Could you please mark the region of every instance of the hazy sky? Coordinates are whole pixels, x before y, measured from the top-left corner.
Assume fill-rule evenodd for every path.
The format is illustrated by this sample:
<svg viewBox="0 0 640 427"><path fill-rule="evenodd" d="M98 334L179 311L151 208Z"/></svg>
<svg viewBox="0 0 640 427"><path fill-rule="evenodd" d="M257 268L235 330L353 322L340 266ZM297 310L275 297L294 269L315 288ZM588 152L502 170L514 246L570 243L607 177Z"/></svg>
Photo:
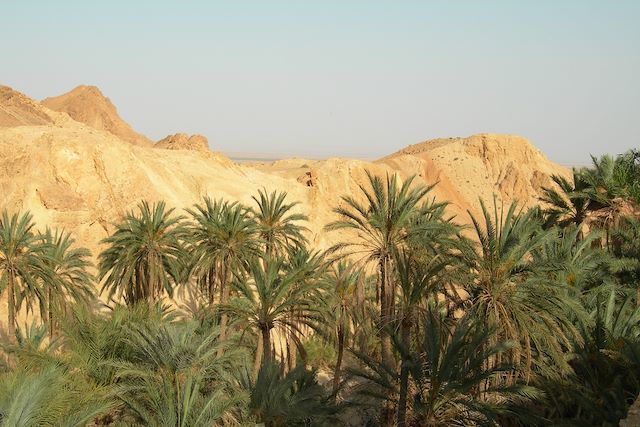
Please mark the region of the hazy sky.
<svg viewBox="0 0 640 427"><path fill-rule="evenodd" d="M640 0L618 1L557 0L503 1L227 1L59 1L0 0L0 81L38 99L63 93L80 84L95 84L115 103L124 119L154 140L179 131L206 134L213 150L323 156L333 155L378 156L426 139L487 132L523 134L555 161L577 164L587 162L589 153L617 153L640 144Z"/></svg>

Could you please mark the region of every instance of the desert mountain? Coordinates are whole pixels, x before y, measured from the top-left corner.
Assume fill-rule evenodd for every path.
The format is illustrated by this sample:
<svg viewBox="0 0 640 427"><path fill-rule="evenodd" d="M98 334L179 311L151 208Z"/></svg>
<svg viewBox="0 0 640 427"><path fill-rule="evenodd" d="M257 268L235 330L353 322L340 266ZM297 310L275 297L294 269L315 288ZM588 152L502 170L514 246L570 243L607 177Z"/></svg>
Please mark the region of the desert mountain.
<svg viewBox="0 0 640 427"><path fill-rule="evenodd" d="M78 122L83 123L95 129L107 131L123 140L136 145L145 146L149 146L152 142L143 135L136 132L119 116L116 108L107 97L105 97L97 87L82 85L75 88L69 92L56 97L45 98L41 104L52 110L66 113L74 120Z"/></svg>
<svg viewBox="0 0 640 427"><path fill-rule="evenodd" d="M325 160L288 159L266 164L249 166L236 164L224 156L204 149L205 138L174 136L162 144L201 148L169 150L131 144L112 133L98 130L49 109L23 95L5 87L0 110L5 124L0 131L0 208L15 212L30 211L39 227L63 228L73 233L79 243L97 254L102 248L100 241L113 231L113 224L142 200L156 201L163 200L180 213L206 196L253 204L251 197L261 188L288 192L290 200L301 202L296 208L309 216L309 238L315 248L322 249L345 237L345 233L325 233L322 227L335 218L333 211L344 194L359 195L359 185L365 183L367 170L379 175L398 173L403 178L416 174L418 183L429 184L439 182L431 194L438 199L451 201L449 211L461 222L468 222L467 209L477 213L477 196L490 200L494 195L506 202L517 199L524 204L534 204L539 186L549 184L549 174L569 172L549 161L523 138L503 135L480 135L464 138L430 141L409 147L375 162L336 158ZM79 117L89 117L89 113L78 111Z"/></svg>
<svg viewBox="0 0 640 427"><path fill-rule="evenodd" d="M170 135L159 141L154 144L155 148L169 149L174 150L193 150L205 152L209 150L208 141L205 136L195 134L190 136L183 133L177 133L179 134Z"/></svg>

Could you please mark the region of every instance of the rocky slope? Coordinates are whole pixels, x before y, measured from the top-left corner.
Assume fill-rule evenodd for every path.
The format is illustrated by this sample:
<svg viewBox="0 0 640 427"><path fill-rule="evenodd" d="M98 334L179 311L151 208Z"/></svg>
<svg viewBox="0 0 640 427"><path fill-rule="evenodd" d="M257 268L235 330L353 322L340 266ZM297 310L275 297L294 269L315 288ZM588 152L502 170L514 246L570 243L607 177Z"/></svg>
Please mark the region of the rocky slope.
<svg viewBox="0 0 640 427"><path fill-rule="evenodd" d="M50 109L55 111L67 113L73 120L87 125L95 129L107 131L123 140L135 145L148 146L153 143L143 135L136 132L120 117L115 106L111 102L97 87L91 86L81 85L66 93L59 96L44 99L41 103Z"/></svg>

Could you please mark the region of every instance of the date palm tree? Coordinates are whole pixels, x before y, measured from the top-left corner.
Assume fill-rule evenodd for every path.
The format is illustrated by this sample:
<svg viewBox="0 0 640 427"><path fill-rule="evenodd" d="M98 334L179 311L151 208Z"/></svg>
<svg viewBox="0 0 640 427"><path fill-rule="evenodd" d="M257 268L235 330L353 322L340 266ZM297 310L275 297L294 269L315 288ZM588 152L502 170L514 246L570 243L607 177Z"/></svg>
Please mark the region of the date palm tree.
<svg viewBox="0 0 640 427"><path fill-rule="evenodd" d="M514 201L505 213L494 199L493 216L482 201L482 216L479 220L470 213L478 245L472 244L464 253L465 261L472 276L463 284L468 294L468 309L475 316L496 329L494 342L513 341L521 344L506 353L509 362L522 367L524 378L530 378L534 361L540 361L534 354L550 358L559 366L566 366L561 349L568 344L568 335L572 328L562 295L546 277L535 274L536 266L532 261L534 251L538 250L550 236L550 231L543 231L532 210L520 214ZM497 354L496 365L500 365L502 356Z"/></svg>
<svg viewBox="0 0 640 427"><path fill-rule="evenodd" d="M257 255L259 248L257 223L251 215L247 208L236 202L232 203L220 200L213 201L209 198L205 198L203 205L197 205L192 209L188 211L195 221L195 225L191 229L192 261L192 274L203 284L210 306L214 302L216 282L218 286L220 304L228 304L233 275L245 266L249 258ZM223 314L220 321L221 339L225 337L228 320L227 315Z"/></svg>
<svg viewBox="0 0 640 427"><path fill-rule="evenodd" d="M363 272L352 263L343 259L333 264L325 275L324 280L330 292L330 309L333 313L332 320L336 329L329 335L334 335L336 340L337 354L333 379L333 392L334 396L337 394L341 381L343 357L347 339L352 332L352 312L358 302L357 299L358 287L363 286Z"/></svg>
<svg viewBox="0 0 640 427"><path fill-rule="evenodd" d="M552 175L551 179L555 184L557 188L551 187L543 187L540 201L546 204L542 211L547 226L557 225L563 227L573 224L580 229L587 218L590 211L592 199L589 192L590 184L584 179L583 172L573 169L573 176L571 181L560 175ZM581 239L582 234L578 235Z"/></svg>
<svg viewBox="0 0 640 427"><path fill-rule="evenodd" d="M142 425L190 427L195 426L203 427L237 421L236 417L240 412L238 406L246 400L234 376L240 373L244 359L244 350L235 344L235 340L221 340L219 328L202 328L197 321L183 322L141 325L135 324L128 327L123 346L130 349L127 359L113 362L117 370L116 378L120 387L118 397L122 402L126 412L132 414Z"/></svg>
<svg viewBox="0 0 640 427"><path fill-rule="evenodd" d="M267 256L272 258L285 253L289 250L298 246L302 246L306 243L306 239L303 233L308 229L298 223L308 219L305 214L292 212L299 202L285 203L287 192L275 192L269 193L264 189L258 191L258 196L251 196L255 202L254 217L258 224L259 236L265 247L265 252Z"/></svg>
<svg viewBox="0 0 640 427"><path fill-rule="evenodd" d="M249 263L248 278L238 277L234 280L233 285L238 295L225 305L221 306L221 311L237 321L240 327L245 331L251 331L262 337L262 356L263 364L271 362L273 356L272 330L276 330L283 336L288 336L296 337L300 335L302 327L315 328L316 324L322 321L322 302L316 290L316 283L298 280L295 274L288 273L285 268L285 259L279 258L262 260L258 258L252 259ZM303 347L299 339L293 343L299 350ZM291 312L297 312L295 319L290 316ZM290 334L293 330L297 334Z"/></svg>
<svg viewBox="0 0 640 427"><path fill-rule="evenodd" d="M75 303L88 304L95 299L92 277L88 270L91 266L90 258L91 254L88 249L81 247L74 247L75 241L68 232L54 231L48 228L45 232L38 235L38 240L43 246L46 256L44 262L54 275L53 280L45 281L44 287L46 294L46 316L49 328L49 334L52 338L56 329L56 320L53 315L65 313L69 303Z"/></svg>
<svg viewBox="0 0 640 427"><path fill-rule="evenodd" d="M494 365L487 362L512 348L513 343L492 340L493 330L484 325L483 321L469 314L453 323L433 310L429 310L425 315L423 332L417 349L409 353L409 366L415 389L412 405L413 411L413 425L428 426L441 426L498 425L499 416L508 412L509 405L515 402L522 402L538 396L539 392L531 387L518 384L508 386L500 385L490 388L482 388L486 381L511 371L514 367L507 365ZM400 351L406 352L404 345Z"/></svg>
<svg viewBox="0 0 640 427"><path fill-rule="evenodd" d="M33 305L33 297L44 305L45 297L40 284L44 282L51 282L54 278L53 272L44 260L46 255L34 232L35 225L32 219L32 215L28 212L21 215L16 214L10 215L5 209L0 218L0 281L2 288L6 288L8 311L8 328L9 336L14 338L16 329L16 312L24 298L29 309Z"/></svg>
<svg viewBox="0 0 640 427"><path fill-rule="evenodd" d="M412 349L412 334L429 302L434 303L437 299L439 294L445 293L445 286L447 273L445 269L450 265L450 260L446 253L419 254L419 250L406 249L394 252L394 261L397 269L398 297L398 309L396 322L400 331L399 344L406 350L403 354L401 365L399 394L397 412L397 426L402 427L406 425L407 402L409 381L410 361L407 355Z"/></svg>
<svg viewBox="0 0 640 427"><path fill-rule="evenodd" d="M425 212L423 201L433 186L413 185L414 176L400 183L397 175L387 175L384 181L367 170L368 186L360 185L361 195L365 200L364 204L352 196L347 195L342 197L344 205L333 210L339 216L338 220L327 225L325 229L329 231L342 230L354 230L358 235L352 242L342 242L332 246L331 251L343 251L356 256L366 263L375 263L378 270L382 357L383 361L390 366L394 363L391 346L391 338L387 329L393 317L395 288L393 281L392 253L408 241L416 230L414 226Z"/></svg>
<svg viewBox="0 0 640 427"><path fill-rule="evenodd" d="M99 270L98 277L103 283L101 292L107 290L109 299L122 298L128 304L134 304L140 301L155 302L165 293L171 296L175 285L181 283L186 264L186 254L183 241L187 236L186 229L182 223L182 216L172 216L174 209L167 209L164 201L151 205L144 200L138 205L139 215L129 211L122 223L118 224L114 233L101 242L108 246L99 256Z"/></svg>

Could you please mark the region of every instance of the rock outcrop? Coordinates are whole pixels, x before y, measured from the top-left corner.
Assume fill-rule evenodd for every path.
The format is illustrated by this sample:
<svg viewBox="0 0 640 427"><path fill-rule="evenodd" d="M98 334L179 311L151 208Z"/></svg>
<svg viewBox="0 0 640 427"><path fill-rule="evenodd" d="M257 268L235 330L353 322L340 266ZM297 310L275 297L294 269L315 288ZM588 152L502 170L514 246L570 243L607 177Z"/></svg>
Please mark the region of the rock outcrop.
<svg viewBox="0 0 640 427"><path fill-rule="evenodd" d="M177 150L190 150L206 152L209 151L208 141L206 137L201 135L195 134L190 136L183 133L178 133L173 135L170 135L159 141L154 144L154 148Z"/></svg>
<svg viewBox="0 0 640 427"><path fill-rule="evenodd" d="M95 129L106 131L131 144L142 146L150 146L152 143L148 138L141 134L134 131L131 126L124 121L119 115L116 108L107 97L106 98L97 87L93 86L81 85L66 93L59 96L44 99L41 103L50 109L55 111L67 113L73 120L87 125Z"/></svg>

